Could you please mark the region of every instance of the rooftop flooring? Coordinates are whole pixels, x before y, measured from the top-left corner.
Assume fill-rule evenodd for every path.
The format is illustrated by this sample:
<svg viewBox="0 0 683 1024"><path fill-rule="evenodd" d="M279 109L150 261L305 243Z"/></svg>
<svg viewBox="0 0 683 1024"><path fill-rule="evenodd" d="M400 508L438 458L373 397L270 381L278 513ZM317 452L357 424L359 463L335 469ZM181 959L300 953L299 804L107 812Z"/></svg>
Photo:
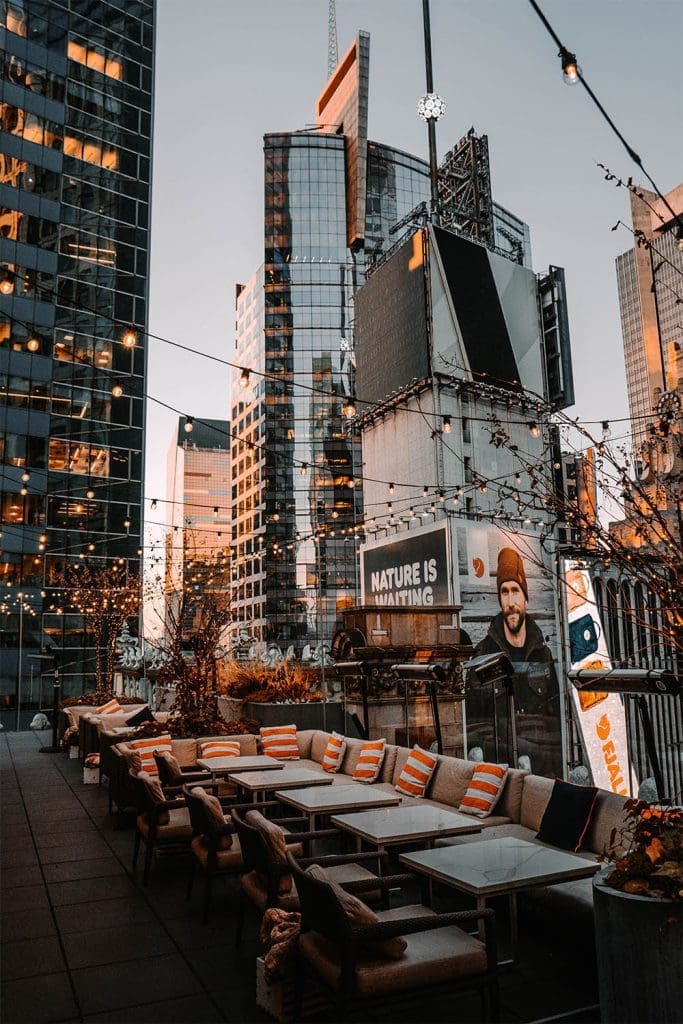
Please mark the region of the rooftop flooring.
<svg viewBox="0 0 683 1024"><path fill-rule="evenodd" d="M82 785L82 764L63 755L39 753L40 744L49 743L49 734L0 733L1 995L0 1019L7 1024L50 1021L173 1022L259 1022L273 1019L255 1004L255 960L259 950L255 919L252 915L238 949L234 942L236 881L216 880L210 923L201 922L201 886L196 886L192 901L185 900L187 866L176 862L156 865L147 888L130 874L134 830L116 815L109 815L106 788ZM501 1019L505 1022L553 1020L590 1024L599 1021L591 957L581 937L567 940L552 923L522 920L520 966L501 974ZM433 1003L421 998L414 1007L400 1005L401 1021L478 1021L479 1000L449 996ZM356 1017L360 1020L396 1020L396 1009L383 1013ZM331 1021L329 1012L317 1018Z"/></svg>

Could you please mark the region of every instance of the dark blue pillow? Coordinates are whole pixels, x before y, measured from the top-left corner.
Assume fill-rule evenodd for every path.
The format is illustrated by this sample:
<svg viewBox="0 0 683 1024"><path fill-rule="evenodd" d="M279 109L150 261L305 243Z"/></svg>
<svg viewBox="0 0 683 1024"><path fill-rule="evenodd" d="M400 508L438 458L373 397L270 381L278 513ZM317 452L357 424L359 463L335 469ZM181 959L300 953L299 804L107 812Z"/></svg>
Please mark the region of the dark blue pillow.
<svg viewBox="0 0 683 1024"><path fill-rule="evenodd" d="M126 725L131 727L141 725L148 721L154 721L153 713L147 704L141 710L131 717L126 720Z"/></svg>

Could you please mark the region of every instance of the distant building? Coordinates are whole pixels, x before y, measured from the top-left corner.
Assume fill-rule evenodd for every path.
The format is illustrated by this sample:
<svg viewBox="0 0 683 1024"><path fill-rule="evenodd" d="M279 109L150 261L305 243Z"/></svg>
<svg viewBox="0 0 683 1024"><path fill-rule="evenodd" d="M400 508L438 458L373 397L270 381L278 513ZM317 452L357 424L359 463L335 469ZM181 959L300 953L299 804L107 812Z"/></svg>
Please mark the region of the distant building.
<svg viewBox="0 0 683 1024"><path fill-rule="evenodd" d="M207 586L217 564L228 562L231 536L231 487L230 422L222 420L191 421L182 416L169 450L167 464L167 521L169 525L166 544L166 616L178 606L181 587L190 585L199 590ZM184 628L190 633L193 624L189 620ZM193 427L189 433L185 428L189 423Z"/></svg>
<svg viewBox="0 0 683 1024"><path fill-rule="evenodd" d="M87 559L90 566L111 566L115 560L137 571L141 544L151 168L155 5L151 0L67 4L58 0L11 0L0 5L0 458L2 477L0 568L3 604L0 695L10 705L21 690L38 694L37 678L44 665L29 658L44 645L60 653L65 694L79 694L94 681L94 650L80 615L58 596L64 566Z"/></svg>
<svg viewBox="0 0 683 1024"><path fill-rule="evenodd" d="M646 440L655 421L656 407L664 394L677 389L683 373L683 317L681 313L681 298L683 274L683 252L678 248L677 223L663 202L654 193L638 188L644 198L629 192L634 240L634 246L617 258L616 265L629 404L634 442L637 448ZM683 216L683 183L665 196L679 217Z"/></svg>
<svg viewBox="0 0 683 1024"><path fill-rule="evenodd" d="M358 538L364 515L361 488L352 485L362 474L359 440L347 430L344 410L355 391L354 297L370 266L414 228L430 192L428 163L392 147L368 140L369 35L360 32L317 99L315 129L267 135L264 140L265 176L264 263L246 285L237 289L232 422L237 439L233 444L233 536L237 570L246 583L236 600L236 622L250 622L259 638L300 646L325 638L328 643L358 594ZM447 155L441 172L445 204L466 233L482 232L519 262L530 266L529 228L511 214L491 202L487 142L471 133Z"/></svg>

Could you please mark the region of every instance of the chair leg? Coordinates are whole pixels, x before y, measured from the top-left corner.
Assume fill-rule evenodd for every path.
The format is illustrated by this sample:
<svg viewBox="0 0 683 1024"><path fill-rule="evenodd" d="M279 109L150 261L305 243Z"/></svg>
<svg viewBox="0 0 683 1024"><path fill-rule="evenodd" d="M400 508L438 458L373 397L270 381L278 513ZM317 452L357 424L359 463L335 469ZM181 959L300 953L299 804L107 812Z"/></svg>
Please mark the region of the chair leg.
<svg viewBox="0 0 683 1024"><path fill-rule="evenodd" d="M136 828L133 856L132 869L133 876L136 872L136 871L141 839L139 830Z"/></svg>
<svg viewBox="0 0 683 1024"><path fill-rule="evenodd" d="M152 843L147 840L146 847L144 868L143 877L143 886L146 886L148 883L154 848Z"/></svg>
<svg viewBox="0 0 683 1024"><path fill-rule="evenodd" d="M186 893L186 899L189 900L191 896L193 887L194 878L195 870L195 866L194 859L192 859L190 865L187 888Z"/></svg>
<svg viewBox="0 0 683 1024"><path fill-rule="evenodd" d="M210 872L207 872L205 876L204 902L203 913L203 923L206 924L208 920L208 917L211 900L212 884L212 876Z"/></svg>
<svg viewBox="0 0 683 1024"><path fill-rule="evenodd" d="M239 946L241 939L244 925L246 906L246 898L243 891L240 886L238 898L238 903L236 919L235 946Z"/></svg>
<svg viewBox="0 0 683 1024"><path fill-rule="evenodd" d="M500 1010L499 991L498 978L496 977L491 982L488 989L488 997L489 1020L494 1024L498 1024L500 1017Z"/></svg>

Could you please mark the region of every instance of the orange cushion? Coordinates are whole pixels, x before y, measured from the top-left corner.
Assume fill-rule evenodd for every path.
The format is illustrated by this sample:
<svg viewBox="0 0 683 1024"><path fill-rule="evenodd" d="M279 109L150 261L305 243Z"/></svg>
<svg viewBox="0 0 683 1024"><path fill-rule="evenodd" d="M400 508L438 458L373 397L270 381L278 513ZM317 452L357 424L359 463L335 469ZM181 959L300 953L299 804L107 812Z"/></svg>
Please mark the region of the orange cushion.
<svg viewBox="0 0 683 1024"><path fill-rule="evenodd" d="M358 781L371 782L376 781L380 771L385 751L386 741L385 737L381 739L365 743L362 747L353 774L353 779Z"/></svg>
<svg viewBox="0 0 683 1024"><path fill-rule="evenodd" d="M465 795L460 804L458 810L482 818L490 814L501 795L506 781L508 766L486 763L478 763Z"/></svg>
<svg viewBox="0 0 683 1024"><path fill-rule="evenodd" d="M214 758L219 758L239 756L241 750L239 742L235 741L211 741L201 745L201 758L207 760Z"/></svg>
<svg viewBox="0 0 683 1024"><path fill-rule="evenodd" d="M340 770L347 743L345 737L333 732L329 739L323 756L322 765L324 771L331 773L335 773Z"/></svg>
<svg viewBox="0 0 683 1024"><path fill-rule="evenodd" d="M142 769L151 775L157 776L158 772L154 756L154 751L161 752L165 750L172 754L172 742L170 734L165 734L160 736L143 738L134 740L129 740L127 745L131 749L138 752L140 756L142 764Z"/></svg>
<svg viewBox="0 0 683 1024"><path fill-rule="evenodd" d="M403 794L415 797L423 797L438 760L436 756L415 745L408 758L395 785L395 789Z"/></svg>
<svg viewBox="0 0 683 1024"><path fill-rule="evenodd" d="M260 737L263 754L282 760L290 760L299 759L300 755L297 740L297 729L295 724L286 726L264 727L260 728Z"/></svg>
<svg viewBox="0 0 683 1024"><path fill-rule="evenodd" d="M98 708L94 709L93 713L98 715L107 714L115 714L119 713L123 710L116 698L114 698Z"/></svg>

